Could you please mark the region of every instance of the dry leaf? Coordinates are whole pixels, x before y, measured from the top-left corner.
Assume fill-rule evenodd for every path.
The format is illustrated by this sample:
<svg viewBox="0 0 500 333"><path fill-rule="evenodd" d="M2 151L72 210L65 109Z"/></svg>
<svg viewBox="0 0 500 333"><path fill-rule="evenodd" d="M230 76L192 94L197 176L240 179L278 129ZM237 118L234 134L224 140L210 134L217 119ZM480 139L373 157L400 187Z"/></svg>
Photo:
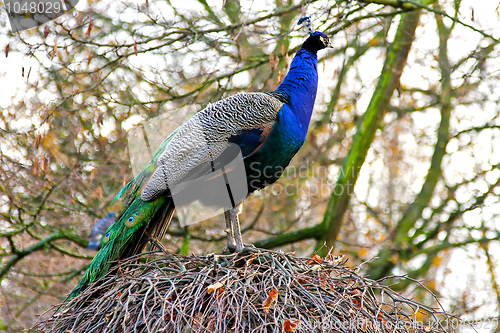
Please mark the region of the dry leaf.
<svg viewBox="0 0 500 333"><path fill-rule="evenodd" d="M357 299L352 299L352 303L358 307L359 308L361 308L361 301Z"/></svg>
<svg viewBox="0 0 500 333"><path fill-rule="evenodd" d="M93 21L92 16L90 19L88 28L85 34L88 37L90 34L93 27Z"/></svg>
<svg viewBox="0 0 500 333"><path fill-rule="evenodd" d="M10 48L10 43L6 45L5 48L5 56L7 59L8 55Z"/></svg>
<svg viewBox="0 0 500 333"><path fill-rule="evenodd" d="M224 283L225 280L224 280L221 282L218 281L213 284L209 285L207 288L207 293L209 294L217 290L218 289L223 287Z"/></svg>
<svg viewBox="0 0 500 333"><path fill-rule="evenodd" d="M96 122L98 125L102 125L103 123L104 118L104 114L103 113L99 113L97 117Z"/></svg>
<svg viewBox="0 0 500 333"><path fill-rule="evenodd" d="M218 288L215 293L215 298L218 300L220 300L222 296L225 291L226 290L222 287L220 288Z"/></svg>
<svg viewBox="0 0 500 333"><path fill-rule="evenodd" d="M315 254L314 255L311 259L307 261L307 264L311 265L314 264L320 264L322 261L322 259L319 255Z"/></svg>
<svg viewBox="0 0 500 333"><path fill-rule="evenodd" d="M294 332L299 327L300 321L301 320L295 319L289 319L291 320L286 320L283 327L285 332Z"/></svg>
<svg viewBox="0 0 500 333"><path fill-rule="evenodd" d="M271 52L269 56L269 61L271 66L271 70L273 71L277 69L279 62L279 58L274 56L275 55Z"/></svg>
<svg viewBox="0 0 500 333"><path fill-rule="evenodd" d="M89 183L91 184L93 182L95 175L95 169L92 169L90 173L90 178Z"/></svg>
<svg viewBox="0 0 500 333"><path fill-rule="evenodd" d="M251 265L253 261L257 256L259 254L255 253L246 261L246 266L247 266Z"/></svg>
<svg viewBox="0 0 500 333"><path fill-rule="evenodd" d="M48 36L49 32L49 29L47 25L45 25L44 28L43 35L44 39Z"/></svg>
<svg viewBox="0 0 500 333"><path fill-rule="evenodd" d="M264 301L262 305L264 309L265 312L268 313L271 305L276 301L278 293L276 289L273 289L268 292L268 298Z"/></svg>
<svg viewBox="0 0 500 333"><path fill-rule="evenodd" d="M40 174L45 173L48 169L48 162L45 156L42 156L41 159L41 161Z"/></svg>
<svg viewBox="0 0 500 333"><path fill-rule="evenodd" d="M33 175L37 175L38 165L38 158L36 157L35 156L34 160Z"/></svg>

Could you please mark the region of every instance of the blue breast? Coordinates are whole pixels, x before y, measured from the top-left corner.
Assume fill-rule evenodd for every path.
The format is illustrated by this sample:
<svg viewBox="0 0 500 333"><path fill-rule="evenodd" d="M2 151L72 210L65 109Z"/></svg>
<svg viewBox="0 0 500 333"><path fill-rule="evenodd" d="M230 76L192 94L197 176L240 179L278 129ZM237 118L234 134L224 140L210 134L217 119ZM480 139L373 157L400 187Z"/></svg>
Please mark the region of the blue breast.
<svg viewBox="0 0 500 333"><path fill-rule="evenodd" d="M293 157L304 143L315 101L318 81L317 66L317 54L301 49L296 55L292 63L288 74L275 92L287 97L288 103L284 104L279 113L278 118L270 134L257 152L245 158L245 163L249 193L273 183L279 178Z"/></svg>

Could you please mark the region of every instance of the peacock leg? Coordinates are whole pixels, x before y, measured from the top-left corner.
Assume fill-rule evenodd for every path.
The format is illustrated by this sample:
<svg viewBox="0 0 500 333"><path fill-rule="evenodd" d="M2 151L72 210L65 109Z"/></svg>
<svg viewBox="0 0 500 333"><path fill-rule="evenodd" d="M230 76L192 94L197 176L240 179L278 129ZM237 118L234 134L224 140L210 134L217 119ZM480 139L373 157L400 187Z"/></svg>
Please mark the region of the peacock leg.
<svg viewBox="0 0 500 333"><path fill-rule="evenodd" d="M231 219L231 211L226 211L224 213L226 225L226 232L228 236L227 243L222 252L224 252L223 253L227 251L234 252L236 249L236 242L235 240L233 227Z"/></svg>
<svg viewBox="0 0 500 333"><path fill-rule="evenodd" d="M240 227L239 219L238 215L241 213L242 209L242 205L240 204L233 208L229 211L232 225L232 228L235 244L236 245L235 252L239 252L244 248L245 244L243 244L243 242Z"/></svg>
<svg viewBox="0 0 500 333"><path fill-rule="evenodd" d="M228 241L226 246L223 251L229 250L231 252L240 252L246 247L254 247L254 245L250 244L243 243L240 226L238 215L241 213L242 205L241 203L233 208L225 212L226 223L228 235Z"/></svg>

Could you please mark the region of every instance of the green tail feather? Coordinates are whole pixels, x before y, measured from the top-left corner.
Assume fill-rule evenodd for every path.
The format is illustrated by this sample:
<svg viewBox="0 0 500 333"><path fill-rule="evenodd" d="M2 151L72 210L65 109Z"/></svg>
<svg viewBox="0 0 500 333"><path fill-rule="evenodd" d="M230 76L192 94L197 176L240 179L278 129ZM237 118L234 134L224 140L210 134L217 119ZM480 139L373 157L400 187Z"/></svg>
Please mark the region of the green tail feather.
<svg viewBox="0 0 500 333"><path fill-rule="evenodd" d="M78 285L71 292L65 300L69 300L84 291L89 285L104 276L117 261L140 253L145 247L151 237L161 240L168 228L170 222L175 211L175 207L171 197L163 196L147 202L140 199L140 194L144 185L154 172L157 160L173 136L180 129L177 129L166 138L155 152L152 160L141 173L131 181L117 194L112 203L110 209L116 211L119 215L116 220L107 230L102 242L102 247L96 255Z"/></svg>
<svg viewBox="0 0 500 333"><path fill-rule="evenodd" d="M149 236L160 239L164 236L174 212L175 208L172 199L168 197L160 197L155 200L148 202L143 201L139 198L135 198L124 210L124 211L108 229L102 241L102 248L96 255L79 283L68 296L68 300L78 295L88 287L88 285L96 281L106 274L114 263L119 259L130 257L141 252L149 241ZM124 190L128 190L132 184L128 184ZM123 194L123 190L117 197L118 198Z"/></svg>

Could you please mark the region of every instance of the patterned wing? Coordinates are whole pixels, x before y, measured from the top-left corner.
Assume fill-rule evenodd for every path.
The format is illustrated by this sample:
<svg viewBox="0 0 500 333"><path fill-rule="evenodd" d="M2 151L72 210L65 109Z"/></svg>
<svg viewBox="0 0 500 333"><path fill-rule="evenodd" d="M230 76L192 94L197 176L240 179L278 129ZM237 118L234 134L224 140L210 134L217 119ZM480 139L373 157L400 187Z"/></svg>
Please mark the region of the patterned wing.
<svg viewBox="0 0 500 333"><path fill-rule="evenodd" d="M193 177L192 171L196 170L197 176L211 170L201 166L210 164L219 159L232 143L238 145L241 149L243 156L247 156L255 152L263 143L270 131L284 102L267 93L240 93L208 106L194 116L178 129L165 146L162 152L156 155L156 169L144 186L140 197L146 201L153 200L166 191L171 186L186 180L186 177Z"/></svg>

